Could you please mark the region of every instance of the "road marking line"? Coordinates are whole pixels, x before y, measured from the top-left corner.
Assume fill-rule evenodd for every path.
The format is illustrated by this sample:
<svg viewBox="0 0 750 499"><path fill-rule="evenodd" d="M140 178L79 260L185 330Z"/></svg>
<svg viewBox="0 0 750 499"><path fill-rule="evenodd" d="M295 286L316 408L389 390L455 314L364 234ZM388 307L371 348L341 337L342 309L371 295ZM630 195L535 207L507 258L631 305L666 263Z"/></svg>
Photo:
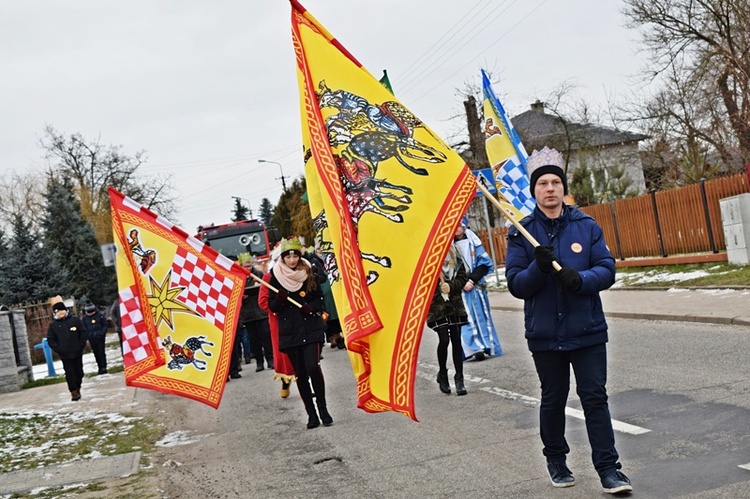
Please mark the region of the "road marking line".
<svg viewBox="0 0 750 499"><path fill-rule="evenodd" d="M748 463L743 465L739 465L737 466L743 469L750 470L750 463Z"/></svg>
<svg viewBox="0 0 750 499"><path fill-rule="evenodd" d="M488 393L499 396L508 400L521 402L525 405L533 407L538 407L541 401L539 399L507 390L492 386L479 387L479 389ZM612 425L614 430L624 433L635 435L640 435L650 432L651 430L612 419ZM568 407L566 407L566 415L585 421L584 413L580 410ZM464 374L465 381L474 384L483 384L491 382L491 380ZM432 380L434 374L418 370L417 375L422 378ZM419 362L419 366L430 369L432 371L437 372L438 366L423 362ZM741 468L748 467L750 470L750 463L747 465L742 465Z"/></svg>

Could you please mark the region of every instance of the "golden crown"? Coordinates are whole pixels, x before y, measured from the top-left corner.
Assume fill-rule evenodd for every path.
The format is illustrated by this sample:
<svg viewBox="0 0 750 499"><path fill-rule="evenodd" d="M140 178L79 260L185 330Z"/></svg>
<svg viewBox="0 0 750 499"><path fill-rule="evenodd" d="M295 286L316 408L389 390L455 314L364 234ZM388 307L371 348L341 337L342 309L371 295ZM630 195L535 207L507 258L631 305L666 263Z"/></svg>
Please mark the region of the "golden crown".
<svg viewBox="0 0 750 499"><path fill-rule="evenodd" d="M564 168L564 159L563 154L554 149L551 149L545 146L542 150L534 150L527 160L527 169L530 175L536 168L548 165L557 166L562 169Z"/></svg>
<svg viewBox="0 0 750 499"><path fill-rule="evenodd" d="M284 253L288 251L295 251L301 254L302 252L302 243L298 237L290 237L281 241L281 253Z"/></svg>

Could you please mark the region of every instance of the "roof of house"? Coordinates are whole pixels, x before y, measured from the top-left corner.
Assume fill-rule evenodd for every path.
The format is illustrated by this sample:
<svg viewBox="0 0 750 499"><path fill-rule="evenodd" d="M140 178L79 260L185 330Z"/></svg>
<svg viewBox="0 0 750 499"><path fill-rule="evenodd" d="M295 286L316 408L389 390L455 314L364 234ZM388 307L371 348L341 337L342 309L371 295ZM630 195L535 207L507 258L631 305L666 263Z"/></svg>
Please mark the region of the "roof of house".
<svg viewBox="0 0 750 499"><path fill-rule="evenodd" d="M564 143L567 150L567 135L570 136L570 150L574 150L636 142L648 138L647 135L618 130L598 125L566 122L561 118L544 112L544 103L537 101L531 105L531 109L511 118L511 120L527 150L538 149L546 145L560 147Z"/></svg>

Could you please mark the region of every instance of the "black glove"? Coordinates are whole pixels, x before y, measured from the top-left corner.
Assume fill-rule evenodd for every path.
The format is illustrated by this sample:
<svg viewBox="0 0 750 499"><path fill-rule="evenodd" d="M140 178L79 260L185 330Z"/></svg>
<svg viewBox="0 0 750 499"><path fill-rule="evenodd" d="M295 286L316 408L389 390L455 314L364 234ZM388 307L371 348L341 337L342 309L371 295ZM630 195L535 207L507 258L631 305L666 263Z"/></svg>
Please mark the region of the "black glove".
<svg viewBox="0 0 750 499"><path fill-rule="evenodd" d="M541 245L534 248L534 257L540 269L545 272L551 272L552 268L552 262L556 259L553 252L554 250L553 246Z"/></svg>
<svg viewBox="0 0 750 499"><path fill-rule="evenodd" d="M577 271L571 267L564 267L560 270L558 275L564 289L575 292L581 288L582 283L582 279L578 271Z"/></svg>
<svg viewBox="0 0 750 499"><path fill-rule="evenodd" d="M313 311L309 304L306 303L302 305L301 309L300 309L303 314L313 314Z"/></svg>
<svg viewBox="0 0 750 499"><path fill-rule="evenodd" d="M486 265L480 265L475 268L475 270L469 275L469 279L474 283L480 282L483 277L488 273L490 267Z"/></svg>

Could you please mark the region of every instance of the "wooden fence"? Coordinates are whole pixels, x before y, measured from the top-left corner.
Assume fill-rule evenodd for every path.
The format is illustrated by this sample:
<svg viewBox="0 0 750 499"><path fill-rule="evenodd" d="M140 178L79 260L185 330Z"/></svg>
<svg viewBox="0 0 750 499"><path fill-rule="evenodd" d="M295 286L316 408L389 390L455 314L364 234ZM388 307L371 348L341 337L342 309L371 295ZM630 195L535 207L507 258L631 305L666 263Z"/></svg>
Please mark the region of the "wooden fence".
<svg viewBox="0 0 750 499"><path fill-rule="evenodd" d="M621 260L636 257L661 257L670 255L725 251L726 248L719 204L720 199L750 192L749 176L743 173L669 190L650 193L637 197L581 208L581 210L595 218L603 230L606 242L615 257ZM505 262L507 228L492 228L492 240L498 265ZM489 251L489 243L486 230L478 230L477 234Z"/></svg>

